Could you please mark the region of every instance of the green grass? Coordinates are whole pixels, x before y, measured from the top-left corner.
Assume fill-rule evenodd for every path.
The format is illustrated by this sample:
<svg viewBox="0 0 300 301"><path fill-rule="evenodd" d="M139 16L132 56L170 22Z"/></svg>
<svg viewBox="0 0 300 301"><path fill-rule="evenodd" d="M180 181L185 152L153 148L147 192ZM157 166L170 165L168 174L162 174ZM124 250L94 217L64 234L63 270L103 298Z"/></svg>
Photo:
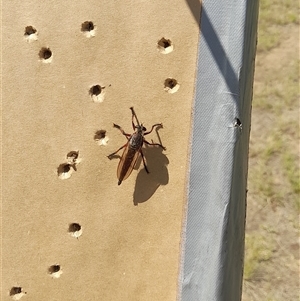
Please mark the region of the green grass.
<svg viewBox="0 0 300 301"><path fill-rule="evenodd" d="M293 130L297 131L297 122L295 121L283 125L279 122L275 127L266 133L266 138L262 137L263 141L257 145L254 144L253 148L255 148L255 162L251 166L251 170L249 170L249 189L263 201L268 200L280 200L281 205L289 201L296 211L300 213L300 191L299 168L299 162L297 144L298 138L293 136ZM288 141L294 141L296 146L294 146ZM284 125L288 128L285 130Z"/></svg>
<svg viewBox="0 0 300 301"><path fill-rule="evenodd" d="M298 107L299 87L298 81L299 79L299 59L295 57L290 59L287 63L287 65L283 66L281 70L277 70L276 66L276 62L274 62L275 67L265 70L265 77L255 83L255 94L253 100L253 105L257 108L273 112L279 117L282 113L282 109L288 109L293 110Z"/></svg>
<svg viewBox="0 0 300 301"><path fill-rule="evenodd" d="M266 118L266 128L261 128L262 132L250 149L250 157L254 155L257 159L255 164L252 165L252 170L249 171L249 182L255 192L263 199L280 199L284 200L288 199L293 203L297 212L300 212L300 204L299 155L299 116L298 110L299 92L299 58L286 56L284 62L277 62L262 71L263 77L255 82L254 90L253 107L263 118ZM261 53L258 59L263 61L267 54ZM281 180L281 185L276 184L276 179L280 175ZM257 69L259 72L260 64Z"/></svg>
<svg viewBox="0 0 300 301"><path fill-rule="evenodd" d="M249 229L257 229L246 232L245 248L244 277L247 283L252 283L248 287L249 300L277 300L281 290L276 277L268 273L268 269L274 273L274 268L268 268L275 264L282 281L281 285L292 292L294 287L289 287L291 282L284 276L288 266L289 271L298 264L289 253L291 243L298 238L296 234L299 229L300 197L299 148L299 41L299 5L298 0L260 0L258 39L253 102L252 125L249 155L248 189L249 187L248 207L249 211L247 223ZM283 212L284 230L281 229L276 220L271 220L276 216L276 212ZM269 280L260 282L261 277ZM260 208L267 208L261 213ZM283 233L291 233L288 237ZM275 210L280 206L280 211Z"/></svg>
<svg viewBox="0 0 300 301"><path fill-rule="evenodd" d="M285 171L287 177L290 183L293 193L298 194L300 193L300 189L299 172L299 161L296 156L292 154L287 151L284 155L283 158L283 164ZM298 198L298 202L297 206L299 210L300 201Z"/></svg>
<svg viewBox="0 0 300 301"><path fill-rule="evenodd" d="M290 24L299 24L299 5L298 0L260 0L259 24L258 39L258 51L268 51L273 48L279 46L283 37L282 31L280 27Z"/></svg>
<svg viewBox="0 0 300 301"><path fill-rule="evenodd" d="M247 247L245 253L244 276L244 280L254 280L258 271L261 262L265 261L269 261L272 257L273 249L274 249L273 244L268 237L263 236L257 232L253 234L246 234L246 239L245 237Z"/></svg>

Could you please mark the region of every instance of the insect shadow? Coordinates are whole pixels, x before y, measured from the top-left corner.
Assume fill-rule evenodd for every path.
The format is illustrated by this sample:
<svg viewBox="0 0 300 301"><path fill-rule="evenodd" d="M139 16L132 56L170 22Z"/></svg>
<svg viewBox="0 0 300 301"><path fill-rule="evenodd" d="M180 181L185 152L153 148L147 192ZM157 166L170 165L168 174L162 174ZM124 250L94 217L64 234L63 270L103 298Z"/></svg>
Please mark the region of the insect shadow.
<svg viewBox="0 0 300 301"><path fill-rule="evenodd" d="M146 145L143 149L144 154L146 158L148 169L149 167L149 173L146 173L144 168L140 170L137 177L133 197L133 202L136 207L140 203L147 202L151 197L159 187L161 185L167 185L169 181L169 176L167 166L169 162L168 158L163 153L163 149L159 147L155 147ZM137 168L139 164L135 167Z"/></svg>

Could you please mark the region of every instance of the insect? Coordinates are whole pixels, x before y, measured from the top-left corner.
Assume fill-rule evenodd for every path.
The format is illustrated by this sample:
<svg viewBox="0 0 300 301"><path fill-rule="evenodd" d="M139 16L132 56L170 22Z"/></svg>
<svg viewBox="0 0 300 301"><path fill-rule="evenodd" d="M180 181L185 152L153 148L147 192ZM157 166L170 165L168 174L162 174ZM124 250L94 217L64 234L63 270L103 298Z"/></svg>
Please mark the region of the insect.
<svg viewBox="0 0 300 301"><path fill-rule="evenodd" d="M152 132L155 127L162 127L162 123L156 124L153 125L150 131L147 132L146 128L141 124L139 122L133 107L129 107L132 113L132 127L135 132L131 135L126 133L119 125L113 124L114 127L120 130L123 135L127 138L127 143L121 147L116 151L108 156L109 159L112 159L114 155L118 153L121 149L125 148L119 162L117 170L118 184L119 185L126 179L129 177L140 155L141 155L146 172L149 173L145 160L144 153L143 155L142 147L144 143L151 145L158 146L166 150L166 149L162 144L156 143L150 143L143 138ZM137 124L134 123L134 118L135 120Z"/></svg>

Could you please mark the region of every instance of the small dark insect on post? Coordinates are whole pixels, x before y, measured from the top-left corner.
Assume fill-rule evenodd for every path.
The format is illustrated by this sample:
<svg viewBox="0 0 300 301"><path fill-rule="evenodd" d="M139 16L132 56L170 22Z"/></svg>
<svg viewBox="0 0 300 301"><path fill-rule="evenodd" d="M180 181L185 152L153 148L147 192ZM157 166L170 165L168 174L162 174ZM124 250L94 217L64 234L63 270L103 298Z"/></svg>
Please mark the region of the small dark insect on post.
<svg viewBox="0 0 300 301"><path fill-rule="evenodd" d="M119 125L113 124L114 127L120 130L123 135L127 138L127 143L121 147L116 151L108 156L109 159L112 159L114 155L118 153L121 149L125 148L122 155L117 169L118 185L120 185L123 181L129 177L140 155L141 155L146 172L149 173L142 150L143 143L150 145L159 146L165 150L167 149L162 145L158 143L150 143L144 139L144 136L151 133L155 127L162 127L162 123L156 124L153 125L150 131L146 132L146 128L141 124L139 122L133 107L129 108L132 112L132 126L134 131L135 131L132 135L125 133L123 129ZM134 123L134 118L135 120L137 124Z"/></svg>

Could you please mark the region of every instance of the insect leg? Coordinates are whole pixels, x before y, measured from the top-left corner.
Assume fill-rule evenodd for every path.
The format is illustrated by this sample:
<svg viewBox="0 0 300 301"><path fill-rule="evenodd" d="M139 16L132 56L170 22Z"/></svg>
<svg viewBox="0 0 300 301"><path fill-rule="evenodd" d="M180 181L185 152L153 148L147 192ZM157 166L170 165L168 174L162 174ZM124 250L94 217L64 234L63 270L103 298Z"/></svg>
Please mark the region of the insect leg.
<svg viewBox="0 0 300 301"><path fill-rule="evenodd" d="M144 133L144 135L147 135L151 133L155 127L159 127L158 126L162 128L163 127L162 123L158 124L154 124L151 129L150 131Z"/></svg>
<svg viewBox="0 0 300 301"><path fill-rule="evenodd" d="M126 133L125 132L119 125L115 124L113 124L113 128L114 127L120 130L123 135L126 136L126 137L129 141L128 137L132 136L131 135Z"/></svg>
<svg viewBox="0 0 300 301"><path fill-rule="evenodd" d="M118 150L107 156L109 159L113 159L111 158L116 154L122 149L127 146L127 142L126 144L119 148Z"/></svg>
<svg viewBox="0 0 300 301"><path fill-rule="evenodd" d="M146 164L144 155L142 151L143 150L140 150L140 154L141 154L144 166L145 169L148 174L149 172L149 171Z"/></svg>
<svg viewBox="0 0 300 301"><path fill-rule="evenodd" d="M148 145L157 146L158 146L164 149L165 151L166 149L162 144L156 143L150 143L144 139L144 141L142 141Z"/></svg>

